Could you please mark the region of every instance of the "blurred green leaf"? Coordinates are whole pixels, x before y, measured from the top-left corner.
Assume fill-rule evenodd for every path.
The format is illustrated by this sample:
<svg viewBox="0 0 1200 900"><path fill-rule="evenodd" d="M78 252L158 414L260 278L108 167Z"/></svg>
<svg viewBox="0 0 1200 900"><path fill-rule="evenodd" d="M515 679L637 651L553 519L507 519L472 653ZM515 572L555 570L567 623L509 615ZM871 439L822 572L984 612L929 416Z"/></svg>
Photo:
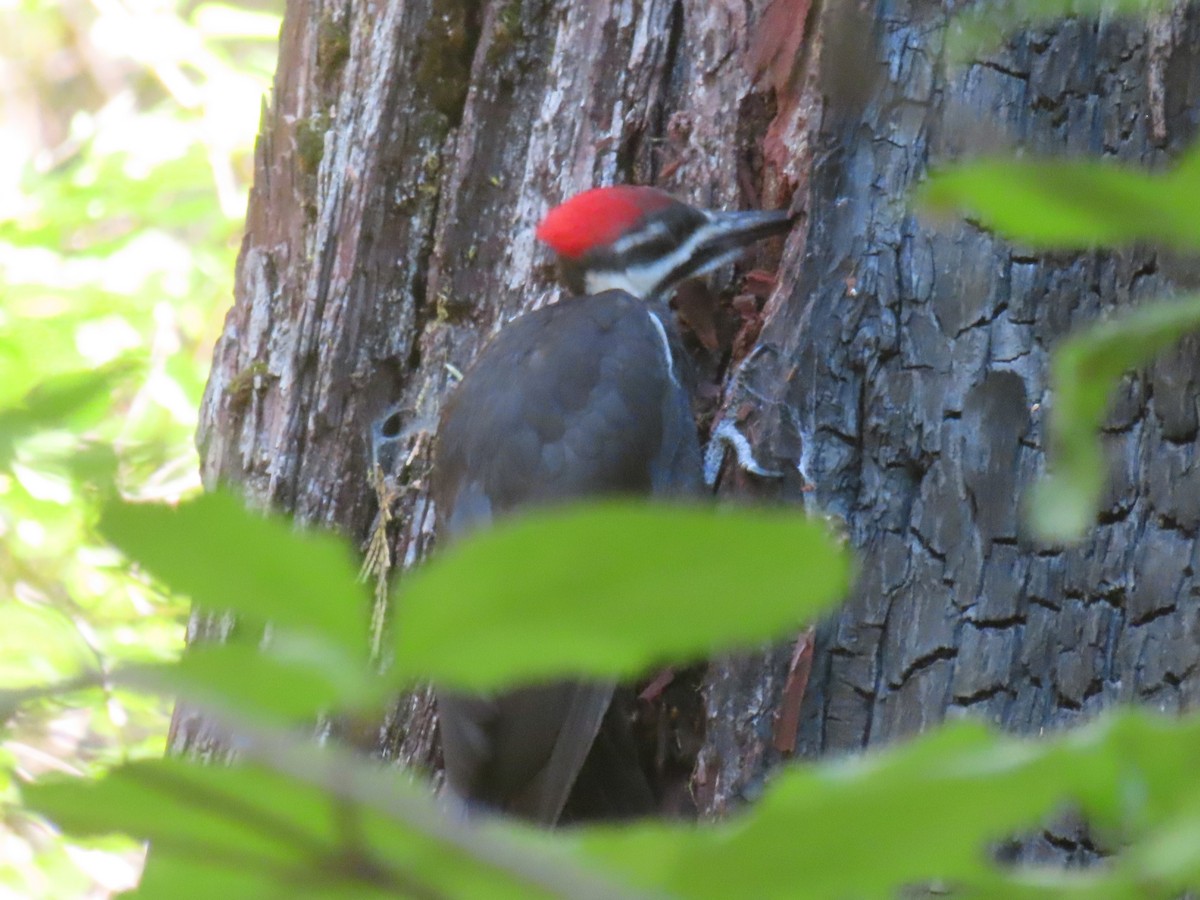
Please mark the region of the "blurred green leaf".
<svg viewBox="0 0 1200 900"><path fill-rule="evenodd" d="M39 179L29 186L28 198L36 208L18 220L0 221L0 239L17 247L51 247L91 256L100 262L153 230L177 229L201 241L226 233L232 226L214 203L211 191L211 172L204 147L197 143L188 147L179 122L168 116L155 116L143 121L141 140L146 151L157 142L182 145L179 157L156 160L152 167L137 163L135 153L125 150L89 150L58 171L56 179ZM151 266L157 261L147 258L144 263Z"/></svg>
<svg viewBox="0 0 1200 900"><path fill-rule="evenodd" d="M268 623L325 641L353 660L363 660L367 643L369 598L357 581L349 547L335 535L298 532L289 521L248 512L238 497L222 492L207 494L173 508L162 505L110 503L104 511L99 529L116 547L174 591L191 596L203 609L232 611L259 625Z"/></svg>
<svg viewBox="0 0 1200 900"><path fill-rule="evenodd" d="M918 205L935 214L963 213L1012 240L1047 249L1069 249L1119 245L1146 240L1181 249L1200 249L1200 219L1195 212L1200 199L1200 149L1194 148L1171 172L1160 174L1105 161L1029 160L997 159L968 162L933 173L917 194Z"/></svg>
<svg viewBox="0 0 1200 900"><path fill-rule="evenodd" d="M0 172L0 468L0 679L8 686L53 683L96 668L111 671L160 662L179 654L186 605L148 589L93 532L100 499L118 490L126 496L173 501L200 487L192 436L212 346L230 299L261 99L273 73L281 0L212 6L177 2L97 4L20 0L0 7L0 54L5 74L4 166ZM122 759L162 753L170 707L161 696L116 688L24 705L1 737L0 778L49 766L91 772ZM122 889L135 879L145 849L131 841L81 844L58 833L0 792L5 864L0 864L0 895L43 897L98 896ZM147 362L107 386L102 383L132 355Z"/></svg>
<svg viewBox="0 0 1200 900"><path fill-rule="evenodd" d="M0 599L0 688L18 688L40 683L52 683L75 675L91 662L87 646L66 615L50 606L19 602L14 598Z"/></svg>
<svg viewBox="0 0 1200 900"><path fill-rule="evenodd" d="M13 459L16 443L39 430L72 426L79 431L109 412L112 392L132 377L139 367L137 363L126 358L94 370L57 375L42 382L29 391L18 407L0 410L0 469L7 468Z"/></svg>
<svg viewBox="0 0 1200 900"><path fill-rule="evenodd" d="M1075 17L1086 18L1146 15L1153 12L1170 10L1177 5L1176 0L993 0L965 7L952 18L946 44L947 60L952 63L966 63L998 47L1008 35L1019 29L1049 25L1058 20Z"/></svg>
<svg viewBox="0 0 1200 900"><path fill-rule="evenodd" d="M1145 896L1147 884L1156 887L1163 893L1173 896L1186 896L1194 892L1200 883L1200 799L1192 794L1190 808L1160 821L1150 834L1127 851L1120 861L1113 879L1126 888L1125 896L1133 899Z"/></svg>
<svg viewBox="0 0 1200 900"><path fill-rule="evenodd" d="M1194 716L1182 720L1150 714L1139 709L1111 713L1081 730L1057 739L1064 751L1060 766L1065 771L1079 761L1101 767L1102 774L1083 778L1072 793L1093 824L1093 841L1097 832L1095 825L1104 825L1108 837L1103 845L1117 850L1101 864L1084 870L1021 866L998 870L972 884L972 895L999 900L1018 898L1101 900L1142 900L1149 897L1173 898L1185 895L1200 886L1200 779L1193 761L1200 750L1200 721Z"/></svg>
<svg viewBox="0 0 1200 900"><path fill-rule="evenodd" d="M404 581L399 599L395 659L403 672L474 690L561 675L629 676L664 660L677 661L774 638L828 611L848 590L850 559L824 527L795 513L609 503L519 518L454 545Z"/></svg>
<svg viewBox="0 0 1200 900"><path fill-rule="evenodd" d="M1094 326L1066 340L1055 353L1053 363L1054 398L1048 425L1051 453L1049 474L1035 486L1031 506L1034 528L1045 540L1078 540L1094 521L1108 472L1098 434L1107 412L1112 393L1122 375L1151 361L1159 353L1175 344L1184 335L1200 328L1200 295L1176 300L1155 302Z"/></svg>
<svg viewBox="0 0 1200 900"><path fill-rule="evenodd" d="M1058 739L1028 740L998 735L970 722L951 723L908 744L858 758L801 766L779 774L752 808L726 823L707 828L660 824L578 831L568 840L640 885L688 898L771 897L894 897L902 886L936 879L958 885L965 895L991 895L998 884L1034 886L1030 870L1016 869L1011 879L989 858L988 843L1035 824L1070 800L1138 840L1148 824L1183 808L1190 813L1200 774L1193 761L1200 746L1200 720L1178 721L1125 710ZM1128 855L1113 860L1121 877L1097 878L1095 872L1062 878L1097 889L1091 896L1126 896L1122 883L1138 884L1138 897L1170 897L1186 882L1176 877L1156 883L1154 870L1137 861L1144 845L1136 841ZM1172 855L1170 863L1200 856L1192 844L1186 854ZM1177 851L1190 831L1185 828L1174 835Z"/></svg>
<svg viewBox="0 0 1200 900"><path fill-rule="evenodd" d="M123 359L95 370L69 373L55 377L35 387L26 397L19 414L24 416L26 420L40 426L59 426L80 416L94 417L104 413L111 399L111 392L121 383L132 376L140 367L139 363L130 359Z"/></svg>
<svg viewBox="0 0 1200 900"><path fill-rule="evenodd" d="M138 896L174 896L180 885L169 873L173 860L200 862L211 876L193 887L195 897L212 896L211 889L229 889L265 880L277 885L290 883L299 890L307 881L317 886L327 879L351 889L357 881L368 887L367 879L356 877L351 848L340 848L335 804L318 792L304 789L271 772L250 768L206 768L176 760L157 760L126 765L91 783L75 779L43 782L23 788L25 802L73 834L94 835L118 830L155 843L151 869L162 868L158 879L172 894L158 893L149 881ZM239 889L233 896L253 896Z"/></svg>
<svg viewBox="0 0 1200 900"><path fill-rule="evenodd" d="M120 464L120 457L110 444L99 442L86 442L60 461L74 481L111 493L116 482Z"/></svg>
<svg viewBox="0 0 1200 900"><path fill-rule="evenodd" d="M689 898L757 897L794 898L798 884L811 897L893 897L899 886L933 878L955 880L975 876L988 868L984 845L1050 812L1070 789L1073 775L1064 780L1043 752L1003 742L975 723L956 723L897 748L860 759L796 768L779 774L756 805L728 823L704 830L675 826L643 826L590 833L580 837L580 845L644 885Z"/></svg>
<svg viewBox="0 0 1200 900"><path fill-rule="evenodd" d="M621 897L587 889L586 875L571 883L562 873L572 871L561 852L543 849L538 858L495 828L469 828L441 818L425 787L409 783L404 776L343 751L325 751L294 742L283 755L311 775L303 781L261 766L208 767L176 760L148 761L121 766L99 781L51 780L23 788L26 802L72 834L104 834L116 829L149 841L154 846L138 898L289 896L294 897L464 897L519 898L565 895L565 891L549 892L540 883L548 872L558 884L576 884L578 897Z"/></svg>
<svg viewBox="0 0 1200 900"><path fill-rule="evenodd" d="M361 712L381 708L395 692L365 664L357 664L325 641L276 633L266 648L237 644L203 645L190 648L178 663L157 668L147 675L165 689L174 690L199 703L268 721L311 722L324 712Z"/></svg>

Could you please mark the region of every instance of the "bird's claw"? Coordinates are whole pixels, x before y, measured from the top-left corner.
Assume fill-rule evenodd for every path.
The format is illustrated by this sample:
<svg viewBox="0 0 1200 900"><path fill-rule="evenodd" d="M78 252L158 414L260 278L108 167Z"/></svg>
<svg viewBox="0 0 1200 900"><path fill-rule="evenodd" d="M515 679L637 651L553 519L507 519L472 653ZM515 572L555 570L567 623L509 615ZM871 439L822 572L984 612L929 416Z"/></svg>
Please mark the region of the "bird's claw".
<svg viewBox="0 0 1200 900"><path fill-rule="evenodd" d="M761 466L755 458L753 450L748 440L731 420L723 419L714 429L705 450L703 464L705 484L711 488L715 483L725 456L726 449L733 449L738 465L745 471L763 478L782 478L784 473Z"/></svg>

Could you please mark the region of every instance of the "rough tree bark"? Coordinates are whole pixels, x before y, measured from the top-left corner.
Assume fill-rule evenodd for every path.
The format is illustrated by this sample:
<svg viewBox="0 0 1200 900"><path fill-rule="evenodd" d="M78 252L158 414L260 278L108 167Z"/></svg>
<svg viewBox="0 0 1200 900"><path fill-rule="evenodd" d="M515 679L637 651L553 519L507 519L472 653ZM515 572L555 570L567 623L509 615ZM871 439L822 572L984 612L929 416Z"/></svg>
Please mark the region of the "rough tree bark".
<svg viewBox="0 0 1200 900"><path fill-rule="evenodd" d="M1106 430L1116 477L1094 533L1072 549L1036 547L1022 531L1020 499L1043 465L1048 352L1068 330L1198 280L1200 267L1148 251L1040 257L967 225L921 223L907 213L903 194L931 164L966 155L1014 151L1103 156L1159 168L1194 137L1200 76L1200 13L1194 5L1149 25L1073 21L1015 38L1007 48L946 79L939 70L946 22L937 4L878 3L874 62L881 72L861 107L827 116L821 145L830 155L814 176L807 256L788 261L758 353L731 388L728 403L751 399L760 422L759 443L788 463L799 458L816 506L843 516L862 559L862 575L850 603L822 633L798 739L802 753L817 754L886 741L952 716L971 714L1023 733L1063 727L1121 700L1181 711L1200 700L1200 589L1194 573L1199 516L1195 342L1127 382ZM708 767L716 772L715 808L757 782L777 758L766 735L789 660L787 649L722 666L709 680ZM1070 829L1044 834L1029 855L1087 853L1087 837Z"/></svg>
<svg viewBox="0 0 1200 900"><path fill-rule="evenodd" d="M432 516L424 493L430 426L452 377L506 319L557 296L547 253L535 245L532 227L549 206L579 189L616 180L659 184L694 202L722 207L791 205L805 217L783 247L779 275L761 313L750 296L709 324L702 304L688 303L700 360L721 384L701 413L735 420L783 479L765 482L727 469L721 492L825 509L844 519L862 574L847 607L819 630L797 731L786 733L791 645L714 663L703 678L706 723L695 783L703 811L716 815L756 793L765 773L791 749L808 756L874 745L966 712L1021 732L1063 726L1121 699L1181 710L1200 697L1200 605L1193 561L1200 513L1195 353L1181 352L1127 382L1108 430L1118 475L1095 533L1078 549L1038 549L1021 534L1020 496L1041 469L1048 352L1069 329L1196 279L1197 267L1148 251L1042 256L1011 246L968 224L919 222L909 211L906 194L933 162L1018 148L1162 165L1193 135L1200 91L1200 14L1194 6L1147 25L1073 20L1017 37L978 64L945 70L946 4L929 0L751 0L615 0L556 4L546 0L398 0L350 3L292 0L286 14L275 92L264 116L234 305L216 350L199 439L206 485L234 483L252 500L365 541L379 506L368 468L369 425L386 412L397 453L388 475L389 536L399 571L429 551ZM420 693L400 704L382 728L358 736L374 753L420 765L436 766L432 708ZM187 715L177 717L174 747L204 752L208 738ZM712 342L740 331L734 365ZM1048 837L1070 853L1077 835Z"/></svg>

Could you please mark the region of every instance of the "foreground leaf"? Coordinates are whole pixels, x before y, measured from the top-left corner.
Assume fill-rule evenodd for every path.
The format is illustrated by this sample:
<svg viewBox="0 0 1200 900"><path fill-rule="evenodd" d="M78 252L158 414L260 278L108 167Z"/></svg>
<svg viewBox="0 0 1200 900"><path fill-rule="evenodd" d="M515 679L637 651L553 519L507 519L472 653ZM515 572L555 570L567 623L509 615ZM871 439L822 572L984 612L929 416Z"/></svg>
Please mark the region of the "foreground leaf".
<svg viewBox="0 0 1200 900"><path fill-rule="evenodd" d="M1041 537L1048 540L1074 540L1081 537L1094 520L1107 475L1107 468L1097 434L1106 416L1112 393L1123 374L1147 363L1186 334L1200 328L1200 295L1177 300L1156 302L1097 325L1065 341L1055 353L1053 363L1054 401L1049 422L1051 457L1049 475L1036 485L1032 498L1033 525Z"/></svg>
<svg viewBox="0 0 1200 900"><path fill-rule="evenodd" d="M68 428L79 432L110 413L112 392L129 380L140 366L135 360L122 359L97 369L55 375L39 383L24 396L17 406L0 410L0 469L6 469L12 463L17 442L39 431Z"/></svg>
<svg viewBox="0 0 1200 900"><path fill-rule="evenodd" d="M1108 162L1085 160L978 160L935 172L917 194L918 204L932 213L963 213L1012 240L1047 249L1081 249L1148 241L1182 249L1200 249L1200 218L1195 214L1200 195L1200 152L1193 150L1174 170L1161 174Z"/></svg>
<svg viewBox="0 0 1200 900"><path fill-rule="evenodd" d="M95 782L64 778L25 787L25 802L72 834L86 836L119 831L151 842L152 850L138 896L146 898L315 897L466 897L517 898L572 895L593 898L626 896L618 887L571 863L560 850L541 848L536 854L493 827L476 827L442 817L424 787L409 783L404 775L343 751L324 751L306 745L308 738L241 728L241 750L269 766L208 767L173 759L127 764Z"/></svg>
<svg viewBox="0 0 1200 900"><path fill-rule="evenodd" d="M1200 851L1185 842L1192 832L1200 774L1193 762L1200 749L1200 721L1177 722L1133 711L1114 714L1077 732L1041 741L1000 736L974 723L949 724L909 744L856 759L799 767L779 774L759 802L737 818L711 828L659 825L588 830L571 837L582 852L601 860L637 884L689 898L895 897L902 886L934 880L955 884L963 896L1043 896L1038 884L1092 897L1168 897L1191 885ZM1035 826L1069 801L1077 803L1097 821L1135 841L1110 872L1061 873L999 868L990 857L989 843ZM1169 869L1147 867L1145 847L1161 847L1161 836L1147 830L1147 823L1167 820L1181 810L1189 816L1175 838Z"/></svg>
<svg viewBox="0 0 1200 900"><path fill-rule="evenodd" d="M827 611L847 590L850 560L826 529L797 515L773 512L611 503L553 512L509 522L452 547L405 582L400 596L395 658L402 671L465 688L482 689L560 675L629 676L662 661L680 661L777 637Z"/></svg>
<svg viewBox="0 0 1200 900"><path fill-rule="evenodd" d="M797 896L798 885L810 897L890 897L898 886L930 878L964 878L986 870L985 841L998 838L1051 812L1071 785L1060 783L1047 759L1017 746L1004 747L984 728L971 722L945 727L910 744L872 757L795 769L780 774L755 806L734 821L706 830L664 826L599 832L582 840L582 846L647 887L657 887L690 898L750 897L785 898Z"/></svg>
<svg viewBox="0 0 1200 900"><path fill-rule="evenodd" d="M387 683L359 659L353 658L328 643L284 635L264 649L240 644L202 645L190 648L177 663L156 668L139 676L139 684L151 683L170 692L180 694L199 704L271 721L313 721L321 713L362 712L381 708L394 694Z"/></svg>
<svg viewBox="0 0 1200 900"><path fill-rule="evenodd" d="M177 593L186 594L207 610L229 610L260 624L270 622L316 639L327 640L355 659L365 658L369 600L356 580L356 573L347 544L334 535L299 532L286 520L251 513L231 494L219 492L204 495L173 508L161 505L112 503L105 509L100 526L102 533L129 557Z"/></svg>
<svg viewBox="0 0 1200 900"><path fill-rule="evenodd" d="M1153 12L1169 10L1178 4L1175 0L1003 0L1003 2L970 5L952 19L946 45L947 59L955 63L965 63L1001 44L1006 36L1019 29L1050 25L1056 21L1070 17L1144 16Z"/></svg>
<svg viewBox="0 0 1200 900"><path fill-rule="evenodd" d="M96 784L73 779L25 787L29 804L74 834L95 835L117 830L151 841L153 847L141 897L315 896L578 897L625 898L639 889L682 898L894 897L905 886L935 880L953 885L961 896L1011 897L1168 898L1198 885L1200 855L1194 840L1200 826L1200 719L1175 720L1135 710L1108 714L1090 726L1050 739L1024 739L996 734L973 722L955 722L904 745L854 758L800 766L777 774L760 801L728 822L710 826L658 823L537 833L515 826L469 823L440 816L423 788L344 750L312 748L305 737L238 723L239 747L253 767L211 768L170 760L126 764ZM998 866L990 843L1037 825L1069 802L1081 808L1114 850L1104 867L1082 872Z"/></svg>

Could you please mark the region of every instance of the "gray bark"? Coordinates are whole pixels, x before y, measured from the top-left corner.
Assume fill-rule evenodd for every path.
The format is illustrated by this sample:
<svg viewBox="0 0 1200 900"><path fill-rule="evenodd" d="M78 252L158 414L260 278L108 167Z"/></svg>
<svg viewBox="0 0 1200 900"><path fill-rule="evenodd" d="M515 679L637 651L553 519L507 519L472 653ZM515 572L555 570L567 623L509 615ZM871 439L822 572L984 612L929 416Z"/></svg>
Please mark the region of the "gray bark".
<svg viewBox="0 0 1200 900"><path fill-rule="evenodd" d="M1127 382L1105 432L1115 476L1096 528L1081 545L1067 549L1035 546L1024 530L1020 500L1043 467L1049 353L1067 332L1117 310L1197 284L1200 266L1148 250L1041 256L965 224L923 222L910 214L903 197L930 165L975 155L1026 152L1109 158L1160 169L1193 138L1200 91L1200 16L1194 5L1147 27L1134 23L1072 21L1015 37L1004 50L947 76L940 70L946 19L936 4L879 2L874 57L875 87L861 109L830 110L821 139L831 156L814 174L808 250L760 338L761 349L729 391L729 405L751 397L767 464L800 464L815 506L841 516L861 557L861 576L848 605L821 631L799 733L799 750L812 756L879 744L961 714L979 717L1006 729L1032 733L1069 726L1114 703L1132 701L1171 711L1193 708L1200 697L1200 589L1194 571L1200 513L1196 460L1198 370L1194 341ZM790 653L785 649L723 664L710 677L707 761L714 809L749 794L780 755L773 751L770 712L778 707ZM1046 836L1031 854L1085 852L1087 839L1071 829ZM755 709L749 728L737 717Z"/></svg>
<svg viewBox="0 0 1200 900"><path fill-rule="evenodd" d="M1196 266L1149 251L1043 256L1007 244L968 224L919 222L906 197L932 162L1020 148L1162 165L1192 136L1200 86L1200 16L1194 7L1152 24L1072 21L1018 37L984 61L949 73L941 66L947 12L936 2L774 3L401 0L348 5L296 0L288 6L275 93L265 115L234 305L215 354L199 435L206 483L234 482L251 498L364 541L377 514L366 440L371 422L390 411L402 440L387 472L395 575L430 550L432 517L425 496L430 428L452 378L506 319L557 296L549 256L532 238L541 213L576 190L616 180L658 184L704 206L792 206L806 217L787 242L758 340L705 411L743 426L766 464L790 473L778 482L726 470L721 492L806 505L839 515L861 560L859 583L844 610L819 629L796 734L782 733L780 711L797 698L791 645L714 663L704 678L697 795L709 815L750 797L792 744L805 756L856 749L920 730L950 715L975 714L1021 732L1064 726L1121 699L1181 710L1196 701L1200 647L1193 557L1200 510L1194 353L1180 352L1127 383L1108 432L1118 475L1098 528L1078 549L1035 548L1022 533L1019 498L1042 467L1048 352L1069 329L1196 279ZM427 696L405 698L382 727L362 730L359 742L388 758L435 767L434 720ZM175 748L203 750L197 730L177 730ZM727 339L740 322L726 315L719 330ZM715 375L721 355L700 354Z"/></svg>

